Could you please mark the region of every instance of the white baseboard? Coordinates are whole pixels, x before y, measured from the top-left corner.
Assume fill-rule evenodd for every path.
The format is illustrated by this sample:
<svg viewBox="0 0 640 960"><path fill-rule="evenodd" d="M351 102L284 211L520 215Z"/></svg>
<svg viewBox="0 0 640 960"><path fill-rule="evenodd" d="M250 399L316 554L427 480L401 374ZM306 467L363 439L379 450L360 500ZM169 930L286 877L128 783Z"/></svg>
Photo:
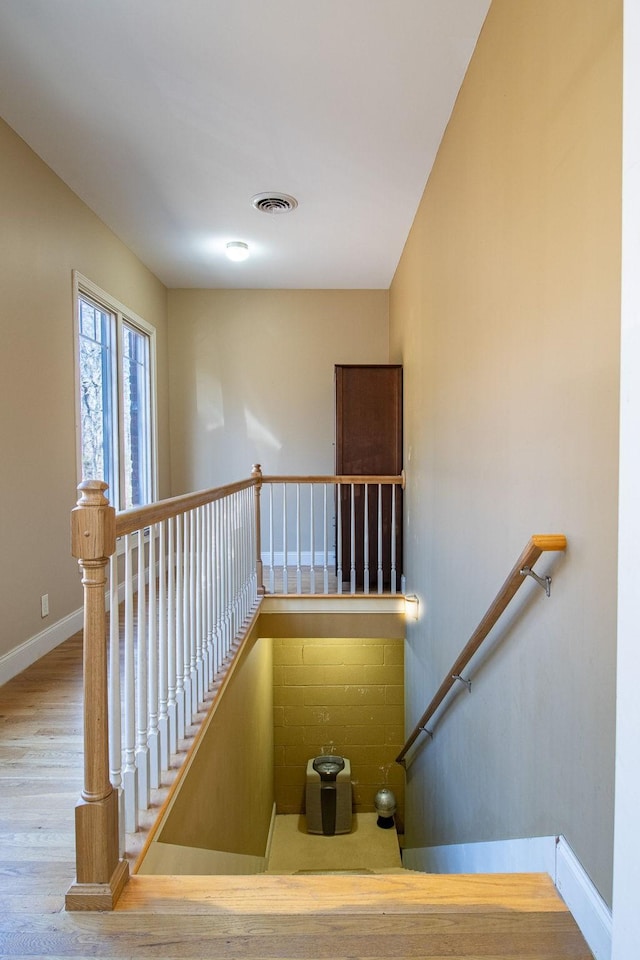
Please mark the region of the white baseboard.
<svg viewBox="0 0 640 960"><path fill-rule="evenodd" d="M514 840L450 845L405 850L403 854L403 862L406 867L429 873L496 873L547 872L553 877L555 873L555 859L556 837L538 837Z"/></svg>
<svg viewBox="0 0 640 960"><path fill-rule="evenodd" d="M261 555L262 562L265 569L270 569L272 561L275 568L284 567L284 553L281 549L273 552L273 559L270 552L264 550ZM308 549L301 550L300 559L301 566L306 567L311 566L311 551ZM287 566L291 568L296 568L298 561L297 551L287 551ZM324 564L324 552L316 550L314 553L314 566L318 568L322 568ZM334 569L336 561L335 553L332 549L327 556L327 565L330 569Z"/></svg>
<svg viewBox="0 0 640 960"><path fill-rule="evenodd" d="M549 874L573 916L596 960L611 960L612 921L611 913L564 837L553 836L500 841L404 849L403 864L406 868L429 873L496 873L545 872Z"/></svg>
<svg viewBox="0 0 640 960"><path fill-rule="evenodd" d="M566 840L561 835L558 839L556 850L556 873L554 879L557 888L575 919L596 960L608 960L611 956L612 932L612 914L591 881Z"/></svg>
<svg viewBox="0 0 640 960"><path fill-rule="evenodd" d="M81 629L83 624L83 612L81 608L56 622L3 655L0 659L0 684L4 684Z"/></svg>
<svg viewBox="0 0 640 960"><path fill-rule="evenodd" d="M6 653L0 659L0 685L4 684L79 631L83 625L83 608L78 609L50 625L45 629ZM118 601L122 602L124 598L124 583L120 583L118 589ZM110 599L107 591L105 595L105 608L109 611ZM133 576L133 583L134 593L137 589L137 576Z"/></svg>

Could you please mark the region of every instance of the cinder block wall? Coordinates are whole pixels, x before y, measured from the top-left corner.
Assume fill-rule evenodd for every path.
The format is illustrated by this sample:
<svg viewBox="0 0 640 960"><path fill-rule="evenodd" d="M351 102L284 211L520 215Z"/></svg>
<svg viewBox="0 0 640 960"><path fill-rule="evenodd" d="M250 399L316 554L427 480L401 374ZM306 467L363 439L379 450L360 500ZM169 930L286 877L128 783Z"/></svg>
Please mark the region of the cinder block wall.
<svg viewBox="0 0 640 960"><path fill-rule="evenodd" d="M398 802L397 825L402 828L404 816L404 771L393 760L403 745L404 697L403 640L383 639L309 639L275 638L273 642L274 692L275 792L278 813L303 813L306 770L308 759L329 751L347 757L351 760L355 812L374 811L374 795L382 785L389 785L395 792Z"/></svg>

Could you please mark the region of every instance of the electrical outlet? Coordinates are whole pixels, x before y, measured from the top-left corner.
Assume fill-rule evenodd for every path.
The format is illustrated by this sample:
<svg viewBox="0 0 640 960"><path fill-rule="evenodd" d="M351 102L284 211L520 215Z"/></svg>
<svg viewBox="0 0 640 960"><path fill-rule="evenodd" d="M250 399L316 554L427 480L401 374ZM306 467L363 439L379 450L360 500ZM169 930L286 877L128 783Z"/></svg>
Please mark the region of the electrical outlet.
<svg viewBox="0 0 640 960"><path fill-rule="evenodd" d="M48 594L41 595L41 617L46 618L49 614L49 598Z"/></svg>

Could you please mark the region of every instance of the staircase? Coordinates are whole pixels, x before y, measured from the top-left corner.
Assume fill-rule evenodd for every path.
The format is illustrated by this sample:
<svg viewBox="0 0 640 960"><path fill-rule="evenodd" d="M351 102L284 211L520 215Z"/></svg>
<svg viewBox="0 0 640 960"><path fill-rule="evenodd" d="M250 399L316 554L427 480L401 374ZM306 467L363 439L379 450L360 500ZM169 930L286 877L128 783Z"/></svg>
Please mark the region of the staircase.
<svg viewBox="0 0 640 960"><path fill-rule="evenodd" d="M148 942L152 930L155 949L177 957L308 958L414 958L437 957L476 958L582 958L592 957L571 916L546 874L500 875L429 875L406 871L373 875L213 877L131 877L112 917L113 925L129 921L132 955L136 955L136 943Z"/></svg>

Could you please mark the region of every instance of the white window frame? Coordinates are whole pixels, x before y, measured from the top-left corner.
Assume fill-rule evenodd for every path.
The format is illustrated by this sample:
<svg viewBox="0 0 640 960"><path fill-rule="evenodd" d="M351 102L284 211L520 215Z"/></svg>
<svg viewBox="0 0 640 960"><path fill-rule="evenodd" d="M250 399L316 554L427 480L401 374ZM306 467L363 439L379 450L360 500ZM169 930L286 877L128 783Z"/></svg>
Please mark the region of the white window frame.
<svg viewBox="0 0 640 960"><path fill-rule="evenodd" d="M125 323L138 330L148 338L150 387L149 407L150 425L150 465L151 501L156 500L158 487L156 349L156 331L154 327L75 269L72 273L73 290L75 395L77 477L79 483L82 478L82 451L80 387L80 322L79 299L83 294L114 315L116 328L113 349L119 377L121 372L123 337L123 328ZM111 504L119 511L123 509L121 504L122 471L120 462L121 454L120 440L123 418L118 389L114 387L113 408L114 412L113 419L117 430L116 473L117 491L108 490L107 495Z"/></svg>

